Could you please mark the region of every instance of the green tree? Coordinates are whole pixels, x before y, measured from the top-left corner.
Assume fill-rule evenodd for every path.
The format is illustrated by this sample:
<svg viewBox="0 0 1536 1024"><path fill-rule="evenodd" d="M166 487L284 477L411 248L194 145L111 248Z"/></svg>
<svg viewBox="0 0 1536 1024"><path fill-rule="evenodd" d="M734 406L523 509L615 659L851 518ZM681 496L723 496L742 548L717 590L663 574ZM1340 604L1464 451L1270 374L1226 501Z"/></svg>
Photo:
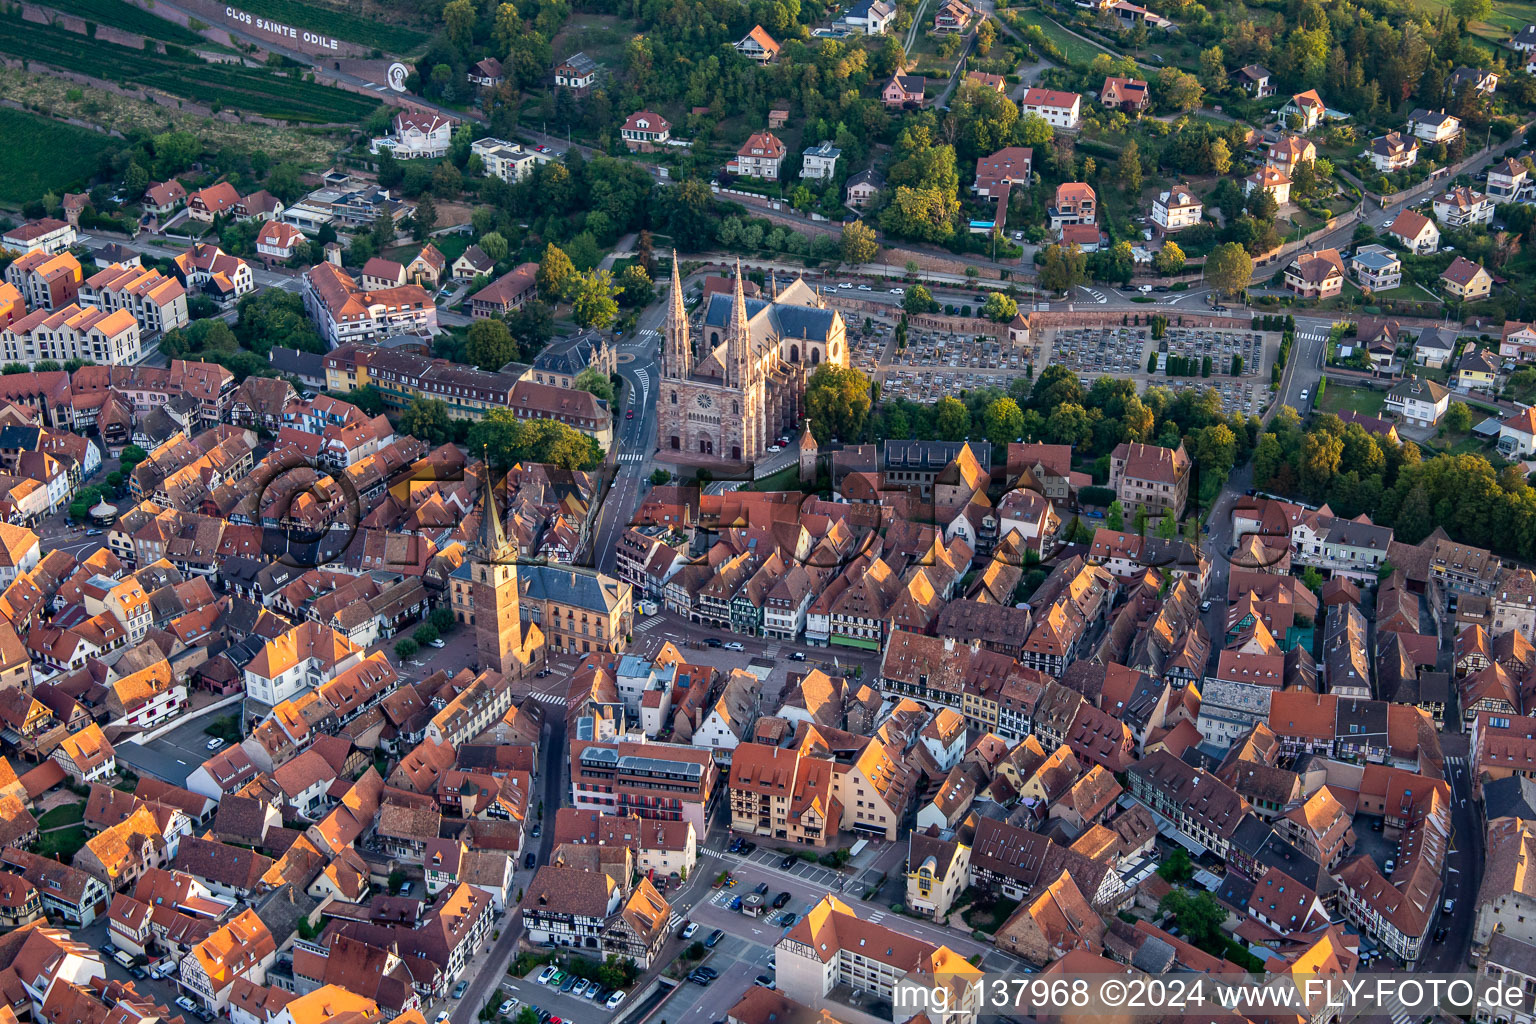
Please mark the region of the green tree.
<svg viewBox="0 0 1536 1024"><path fill-rule="evenodd" d="M1450 403L1444 418L1445 425L1448 430L1455 433L1464 433L1470 431L1472 424L1472 418L1469 406L1464 401L1455 401Z"/></svg>
<svg viewBox="0 0 1536 1024"><path fill-rule="evenodd" d="M1451 8L1456 17L1470 25L1474 23L1487 20L1493 12L1492 0L1453 0Z"/></svg>
<svg viewBox="0 0 1536 1024"><path fill-rule="evenodd" d="M429 624L423 624L413 631L412 638L419 646L429 646L434 641L439 639L439 634L436 628Z"/></svg>
<svg viewBox="0 0 1536 1024"><path fill-rule="evenodd" d="M402 662L406 661L413 657L419 650L419 645L413 640L407 637L395 642L394 649L397 659Z"/></svg>
<svg viewBox="0 0 1536 1024"><path fill-rule="evenodd" d="M1178 274L1184 267L1186 261L1185 252L1175 243L1169 240L1154 254L1152 262L1153 267L1158 273L1169 276Z"/></svg>
<svg viewBox="0 0 1536 1024"><path fill-rule="evenodd" d="M982 308L982 316L998 322L1008 322L1018 315L1017 301L1003 293L994 291L989 294L985 303Z"/></svg>
<svg viewBox="0 0 1536 1024"><path fill-rule="evenodd" d="M1175 111L1184 112L1192 111L1199 107L1203 96L1203 90L1198 79L1189 74L1174 68L1166 68L1160 72L1158 85L1154 92L1164 106Z"/></svg>
<svg viewBox="0 0 1536 1024"><path fill-rule="evenodd" d="M1217 246L1208 257L1205 272L1206 279L1217 291L1229 296L1234 295L1246 288L1252 278L1253 268L1252 258L1241 244L1229 242Z"/></svg>
<svg viewBox="0 0 1536 1024"><path fill-rule="evenodd" d="M451 0L443 8L443 20L449 38L459 47L467 47L471 41L476 19L475 9L470 0Z"/></svg>
<svg viewBox="0 0 1536 1024"><path fill-rule="evenodd" d="M1140 192L1142 184L1142 168L1137 144L1134 139L1126 142L1117 165L1117 177L1120 184L1127 194L1133 197Z"/></svg>
<svg viewBox="0 0 1536 1024"><path fill-rule="evenodd" d="M466 337L465 355L469 362L485 370L494 371L518 358L519 348L506 323L498 318L491 317L478 320L469 326Z"/></svg>
<svg viewBox="0 0 1536 1024"><path fill-rule="evenodd" d="M1191 878L1194 872L1194 866L1188 853L1181 847L1176 847L1162 859L1162 864L1158 869L1157 873L1165 881L1176 884Z"/></svg>
<svg viewBox="0 0 1536 1024"><path fill-rule="evenodd" d="M1071 445L1086 445L1091 441L1093 432L1092 420L1088 412L1082 405L1075 403L1064 403L1057 407L1049 416L1045 425L1045 435L1052 443Z"/></svg>
<svg viewBox="0 0 1536 1024"><path fill-rule="evenodd" d="M1076 245L1065 247L1058 244L1053 244L1046 247L1042 252L1038 279L1041 287L1049 292L1064 293L1082 284L1086 279L1086 257Z"/></svg>
<svg viewBox="0 0 1536 1024"><path fill-rule="evenodd" d="M450 631L457 622L451 607L441 606L432 611L429 616L429 621L438 631L440 635Z"/></svg>
<svg viewBox="0 0 1536 1024"><path fill-rule="evenodd" d="M578 274L573 280L571 301L573 318L582 328L605 329L617 318L618 310L611 270L597 269Z"/></svg>
<svg viewBox="0 0 1536 1024"><path fill-rule="evenodd" d="M1227 82L1223 51L1220 46L1213 46L1201 51L1199 57L1199 78L1206 89L1217 91L1226 88Z"/></svg>
<svg viewBox="0 0 1536 1024"><path fill-rule="evenodd" d="M400 427L405 433L434 445L442 444L448 440L451 428L447 404L441 400L416 398L401 414Z"/></svg>
<svg viewBox="0 0 1536 1024"><path fill-rule="evenodd" d="M595 368L589 366L581 371L573 381L573 389L587 391L612 406L614 399L614 390L611 380Z"/></svg>
<svg viewBox="0 0 1536 1024"><path fill-rule="evenodd" d="M507 257L509 250L509 245L505 237L497 231L490 231L481 235L477 244L485 254L494 262L499 263Z"/></svg>
<svg viewBox="0 0 1536 1024"><path fill-rule="evenodd" d="M1030 113L1023 116L1017 123L1016 136L1020 144L1036 148L1037 150L1050 144L1054 137L1054 127L1039 114Z"/></svg>
<svg viewBox="0 0 1536 1024"><path fill-rule="evenodd" d="M1237 451L1237 438L1225 423L1216 423L1194 431L1192 456L1203 472L1223 479L1235 463Z"/></svg>
<svg viewBox="0 0 1536 1024"><path fill-rule="evenodd" d="M1175 888L1160 900L1159 909L1161 913L1172 914L1184 937L1198 947L1214 954L1225 952L1226 939L1221 927L1227 915L1225 909L1208 893Z"/></svg>
<svg viewBox="0 0 1536 1024"><path fill-rule="evenodd" d="M624 305L630 307L637 307L649 304L654 297L654 290L651 278L641 264L636 262L625 267L618 280L620 291L620 298Z"/></svg>
<svg viewBox="0 0 1536 1024"><path fill-rule="evenodd" d="M1121 502L1117 498L1109 506L1106 513L1106 525L1108 529L1119 532L1124 530L1124 508Z"/></svg>
<svg viewBox="0 0 1536 1024"><path fill-rule="evenodd" d="M1024 415L1016 401L1010 397L1005 396L994 399L987 407L983 417L987 439L997 448L1002 448L1011 442L1022 437L1024 426Z"/></svg>
<svg viewBox="0 0 1536 1024"><path fill-rule="evenodd" d="M653 486L664 486L671 482L671 473L667 470L658 468L651 475L649 479Z"/></svg>
<svg viewBox="0 0 1536 1024"><path fill-rule="evenodd" d="M932 297L928 289L920 283L907 288L903 300L903 309L909 314L924 314L938 310L938 304Z"/></svg>
<svg viewBox="0 0 1536 1024"><path fill-rule="evenodd" d="M1225 175L1231 169L1232 163L1231 147L1224 139L1218 137L1212 140L1206 150L1208 167L1214 174Z"/></svg>
<svg viewBox="0 0 1536 1024"><path fill-rule="evenodd" d="M843 225L840 245L842 258L845 263L856 265L868 263L875 259L879 251L879 245L874 230L860 221L848 221Z"/></svg>
<svg viewBox="0 0 1536 1024"><path fill-rule="evenodd" d="M549 242L542 257L536 277L536 283L542 297L548 302L558 302L566 297L566 290L576 275L576 270L570 259L563 250Z"/></svg>
<svg viewBox="0 0 1536 1024"><path fill-rule="evenodd" d="M958 441L964 439L970 431L971 417L963 402L951 395L945 395L934 405L934 424L941 440Z"/></svg>
<svg viewBox="0 0 1536 1024"><path fill-rule="evenodd" d="M434 201L430 195L424 194L417 199L417 205L412 218L412 230L415 240L421 242L426 241L435 229L438 222L438 213Z"/></svg>
<svg viewBox="0 0 1536 1024"><path fill-rule="evenodd" d="M858 369L841 367L831 363L822 363L807 379L805 397L806 408L817 442L824 444L832 438L852 442L861 437L871 407L870 384Z"/></svg>

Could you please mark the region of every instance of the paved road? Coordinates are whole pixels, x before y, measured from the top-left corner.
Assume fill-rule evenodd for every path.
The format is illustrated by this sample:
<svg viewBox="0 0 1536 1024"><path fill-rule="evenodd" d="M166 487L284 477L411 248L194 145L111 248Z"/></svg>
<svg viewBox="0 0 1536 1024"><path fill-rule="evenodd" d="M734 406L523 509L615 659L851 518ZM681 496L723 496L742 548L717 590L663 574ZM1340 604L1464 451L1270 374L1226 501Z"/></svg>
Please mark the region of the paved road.
<svg viewBox="0 0 1536 1024"><path fill-rule="evenodd" d="M616 560L615 545L633 517L650 485L648 480L656 444L658 391L661 372L661 331L668 306L666 299L646 309L638 319L634 336L620 347L620 374L625 382L624 406L617 421L615 445L618 467L613 481L603 500L593 532L593 564L603 572L613 573Z"/></svg>

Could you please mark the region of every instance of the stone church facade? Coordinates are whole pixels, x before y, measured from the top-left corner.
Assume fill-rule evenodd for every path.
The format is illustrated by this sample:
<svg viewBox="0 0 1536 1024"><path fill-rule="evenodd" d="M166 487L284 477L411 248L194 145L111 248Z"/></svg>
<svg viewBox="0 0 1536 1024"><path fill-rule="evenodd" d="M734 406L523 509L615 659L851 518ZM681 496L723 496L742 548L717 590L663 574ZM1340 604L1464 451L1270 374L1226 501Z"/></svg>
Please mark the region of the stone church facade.
<svg viewBox="0 0 1536 1024"><path fill-rule="evenodd" d="M691 324L684 304L680 277L674 256L670 305L664 329L663 377L658 398L658 441L661 459L749 462L760 458L781 434L790 434L802 415L806 376L823 362L848 367L849 353L845 321L799 278L770 301L745 298L739 262L733 295L719 293L707 296L697 328Z"/></svg>

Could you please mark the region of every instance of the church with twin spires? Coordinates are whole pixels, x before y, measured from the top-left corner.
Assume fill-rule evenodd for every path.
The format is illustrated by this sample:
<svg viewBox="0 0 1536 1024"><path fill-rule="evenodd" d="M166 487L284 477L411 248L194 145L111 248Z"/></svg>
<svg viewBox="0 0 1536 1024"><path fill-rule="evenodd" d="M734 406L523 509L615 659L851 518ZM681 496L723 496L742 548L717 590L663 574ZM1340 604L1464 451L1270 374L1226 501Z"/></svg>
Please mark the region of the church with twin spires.
<svg viewBox="0 0 1536 1024"><path fill-rule="evenodd" d="M808 285L799 278L767 301L745 297L739 260L732 294L716 293L706 297L697 336L690 324L674 252L670 302L664 329L663 378L658 396L658 458L665 460L751 462L763 456L778 436L792 433L801 417L807 376L820 364L850 365L845 321Z"/></svg>

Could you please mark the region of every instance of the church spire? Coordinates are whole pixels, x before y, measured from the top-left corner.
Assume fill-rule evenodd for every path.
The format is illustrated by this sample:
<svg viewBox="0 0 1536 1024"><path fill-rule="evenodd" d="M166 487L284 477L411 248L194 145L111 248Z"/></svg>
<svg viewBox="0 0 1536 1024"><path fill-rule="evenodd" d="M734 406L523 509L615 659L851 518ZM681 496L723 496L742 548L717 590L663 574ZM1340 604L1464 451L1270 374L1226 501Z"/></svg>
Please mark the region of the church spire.
<svg viewBox="0 0 1536 1024"><path fill-rule="evenodd" d="M727 332L727 364L735 373L734 387L744 387L750 375L751 345L750 327L746 310L742 267L738 256L736 267L736 273L732 312Z"/></svg>
<svg viewBox="0 0 1536 1024"><path fill-rule="evenodd" d="M671 291L665 329L664 373L675 378L685 378L691 371L691 343L689 338L688 321L676 249L673 253L671 284Z"/></svg>
<svg viewBox="0 0 1536 1024"><path fill-rule="evenodd" d="M503 527L494 499L494 487L487 451L483 456L484 479L483 484L483 498L478 541L479 555L482 560L495 560L506 545L506 539Z"/></svg>

